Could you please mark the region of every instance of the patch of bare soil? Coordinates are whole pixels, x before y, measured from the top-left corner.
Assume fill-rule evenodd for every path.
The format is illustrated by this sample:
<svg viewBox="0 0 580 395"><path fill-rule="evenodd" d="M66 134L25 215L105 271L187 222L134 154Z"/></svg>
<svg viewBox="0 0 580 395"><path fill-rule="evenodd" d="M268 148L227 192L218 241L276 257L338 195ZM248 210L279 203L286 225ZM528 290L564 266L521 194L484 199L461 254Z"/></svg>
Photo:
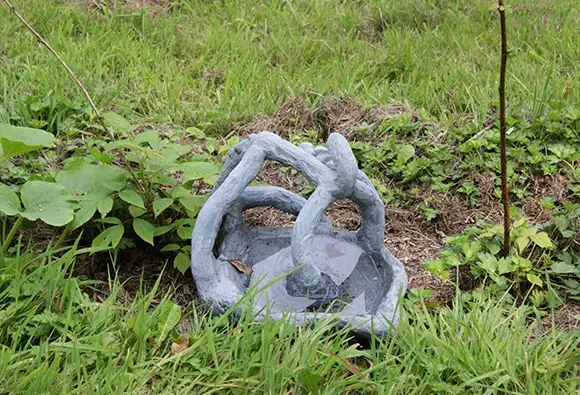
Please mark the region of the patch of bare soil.
<svg viewBox="0 0 580 395"><path fill-rule="evenodd" d="M543 327L545 331L549 331L553 327L564 330L571 331L576 331L580 330L580 304L573 304L569 303L569 304L564 305L554 311L553 314L547 314L542 320Z"/></svg>
<svg viewBox="0 0 580 395"><path fill-rule="evenodd" d="M322 102L319 106L313 107L309 106L305 95L301 95L283 104L272 116L261 115L254 118L251 122L236 127L234 133L241 136L264 131L273 132L288 140L292 134L309 131L316 131L319 141L325 141L330 133L340 133L344 135L351 141L364 141L368 142L375 141L377 137L370 133L360 133L360 126L366 126L372 128L387 119L403 116L409 116L412 122L422 122L425 127L437 128L437 124L422 121L417 112L406 103L394 102L387 105L366 108L358 102L351 98L330 98Z"/></svg>
<svg viewBox="0 0 580 395"><path fill-rule="evenodd" d="M175 2L171 0L77 0L82 2L86 9L97 10L102 12L107 9L111 11L120 11L126 13L141 12L139 11L144 10L151 15L156 15L162 12Z"/></svg>
<svg viewBox="0 0 580 395"><path fill-rule="evenodd" d="M130 305L137 295L149 293L154 287L156 282L160 279L157 295L173 294L173 299L183 306L192 305L197 299L195 287L190 274L183 275L177 270L173 268L172 260L167 254L159 253L152 249L141 250L137 249L132 249L119 254L116 264L111 263L109 257L104 254L82 255L78 257L75 271L75 275L82 280L97 280L96 284L87 289L92 298L102 302L112 291L110 279L117 279L120 285L118 290L117 303L124 305ZM157 304L161 300L153 299L153 305Z"/></svg>

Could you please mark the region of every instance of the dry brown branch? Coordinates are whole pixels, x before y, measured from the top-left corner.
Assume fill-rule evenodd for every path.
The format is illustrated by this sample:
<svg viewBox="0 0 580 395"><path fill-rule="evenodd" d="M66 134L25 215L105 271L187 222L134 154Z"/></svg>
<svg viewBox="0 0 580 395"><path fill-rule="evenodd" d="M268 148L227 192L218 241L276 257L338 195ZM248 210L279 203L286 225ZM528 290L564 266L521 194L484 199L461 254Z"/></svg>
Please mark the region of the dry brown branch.
<svg viewBox="0 0 580 395"><path fill-rule="evenodd" d="M499 91L500 101L500 140L501 162L501 176L504 225L504 238L503 255L508 257L510 249L510 224L509 201L509 194L507 182L507 160L506 137L506 109L505 86L506 70L508 53L505 9L504 0L498 0L498 9L500 17L501 33L501 52L500 75Z"/></svg>
<svg viewBox="0 0 580 395"><path fill-rule="evenodd" d="M51 46L31 25L15 8L10 2L9 0L3 0L5 4L9 7L14 14L36 38L43 45L44 45L65 69L70 76L75 82L86 98L97 117L105 132L109 132L103 117L99 111L87 90L75 74L66 63Z"/></svg>

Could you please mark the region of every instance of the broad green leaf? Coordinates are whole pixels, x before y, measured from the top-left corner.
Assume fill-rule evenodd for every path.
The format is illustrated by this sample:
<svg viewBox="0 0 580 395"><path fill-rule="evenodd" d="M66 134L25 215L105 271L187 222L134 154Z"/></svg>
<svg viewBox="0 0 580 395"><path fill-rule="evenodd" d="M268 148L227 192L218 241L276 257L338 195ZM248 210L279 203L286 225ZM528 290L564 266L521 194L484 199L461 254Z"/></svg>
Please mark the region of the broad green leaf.
<svg viewBox="0 0 580 395"><path fill-rule="evenodd" d="M498 260L498 274L500 275L513 272L514 268L513 263L512 265L511 259L507 258L502 258Z"/></svg>
<svg viewBox="0 0 580 395"><path fill-rule="evenodd" d="M85 206L81 205L81 208L75 212L73 221L71 226L73 230L78 228L83 225L87 222L93 217L95 213L97 208L93 205L89 205Z"/></svg>
<svg viewBox="0 0 580 395"><path fill-rule="evenodd" d="M14 191L8 186L0 183L0 212L2 212L6 215L11 216L15 215L20 212L20 201L18 197Z"/></svg>
<svg viewBox="0 0 580 395"><path fill-rule="evenodd" d="M219 175L214 175L214 176L203 178L202 181L207 184L213 186L217 182L218 176Z"/></svg>
<svg viewBox="0 0 580 395"><path fill-rule="evenodd" d="M114 156L110 154L105 152L105 153L102 152L98 149L94 147L90 147L88 150L93 156L98 161L106 164L110 164L115 160Z"/></svg>
<svg viewBox="0 0 580 395"><path fill-rule="evenodd" d="M532 267L532 263L529 259L521 257L514 257L513 258L515 262L516 266L519 270L526 271L530 270Z"/></svg>
<svg viewBox="0 0 580 395"><path fill-rule="evenodd" d="M518 236L523 237L528 237L537 233L538 233L538 229L535 227L528 227L526 228L518 229L517 234Z"/></svg>
<svg viewBox="0 0 580 395"><path fill-rule="evenodd" d="M498 269L498 259L494 256L490 254L486 253L477 254L480 261L479 266L488 272L492 274L497 273Z"/></svg>
<svg viewBox="0 0 580 395"><path fill-rule="evenodd" d="M173 204L174 200L170 198L157 198L153 203L153 211L156 218L159 214L160 214L166 209Z"/></svg>
<svg viewBox="0 0 580 395"><path fill-rule="evenodd" d="M54 137L52 134L39 129L35 129L31 128L14 126L7 124L0 123L0 161L25 153L33 151L42 148L54 146Z"/></svg>
<svg viewBox="0 0 580 395"><path fill-rule="evenodd" d="M181 218L176 220L172 223L176 226L190 225L191 227L195 226L196 220L192 218Z"/></svg>
<svg viewBox="0 0 580 395"><path fill-rule="evenodd" d="M107 197L100 199L97 203L97 208L102 217L104 217L112 210L114 202L112 198L108 196Z"/></svg>
<svg viewBox="0 0 580 395"><path fill-rule="evenodd" d="M576 235L576 232L572 230L563 230L565 231L561 231L561 235L565 238L570 238Z"/></svg>
<svg viewBox="0 0 580 395"><path fill-rule="evenodd" d="M543 286L543 281L536 275L532 273L527 273L526 277L529 282L538 286Z"/></svg>
<svg viewBox="0 0 580 395"><path fill-rule="evenodd" d="M170 225L168 225L155 227L154 232L154 237L157 237L167 233L168 232L174 228L174 225L172 224Z"/></svg>
<svg viewBox="0 0 580 395"><path fill-rule="evenodd" d="M192 238L193 228L194 227L188 226L179 226L177 229L177 233L180 238L184 240L188 240Z"/></svg>
<svg viewBox="0 0 580 395"><path fill-rule="evenodd" d="M104 146L106 151L111 151L117 149L125 149L136 152L145 151L146 149L147 148L142 147L131 140L125 139L120 140L114 141L109 143Z"/></svg>
<svg viewBox="0 0 580 395"><path fill-rule="evenodd" d="M205 138L206 137L204 131L196 127L189 127L185 129L185 133L189 134L194 136L195 138L200 140Z"/></svg>
<svg viewBox="0 0 580 395"><path fill-rule="evenodd" d="M178 182L176 179L164 174L158 174L152 177L152 181L153 181L164 186L175 186Z"/></svg>
<svg viewBox="0 0 580 395"><path fill-rule="evenodd" d="M124 226L119 224L106 229L97 236L93 241L91 247L98 250L111 248L115 248L121 240L124 233Z"/></svg>
<svg viewBox="0 0 580 395"><path fill-rule="evenodd" d="M202 179L210 177L219 174L219 168L215 165L209 162L186 162L176 167L175 170L181 171L183 173L181 176L183 182Z"/></svg>
<svg viewBox="0 0 580 395"><path fill-rule="evenodd" d="M174 267L179 270L183 275L190 266L191 264L191 259L189 254L182 252L181 252L175 257L174 262Z"/></svg>
<svg viewBox="0 0 580 395"><path fill-rule="evenodd" d="M145 213L147 212L147 210L131 205L129 207L129 212L133 218L135 218L139 217Z"/></svg>
<svg viewBox="0 0 580 395"><path fill-rule="evenodd" d="M183 197L179 199L180 203L189 211L189 215L193 217L197 215L209 197L205 196L199 195L188 195L190 196Z"/></svg>
<svg viewBox="0 0 580 395"><path fill-rule="evenodd" d="M529 242L529 238L527 237L520 237L516 239L516 244L518 248L519 253L521 254L527 246Z"/></svg>
<svg viewBox="0 0 580 395"><path fill-rule="evenodd" d="M159 315L157 321L157 334L156 343L159 344L164 341L169 334L181 320L181 307L175 303L169 300L166 300L158 307L159 311Z"/></svg>
<svg viewBox="0 0 580 395"><path fill-rule="evenodd" d="M442 260L438 259L430 259L422 263L426 270L436 275L440 278L445 279L450 279L450 273L448 268Z"/></svg>
<svg viewBox="0 0 580 395"><path fill-rule="evenodd" d="M139 143L152 143L159 141L159 132L155 130L146 130L136 135L133 139L134 142Z"/></svg>
<svg viewBox="0 0 580 395"><path fill-rule="evenodd" d="M161 249L161 252L167 252L176 251L180 250L181 247L177 244L169 244L167 245Z"/></svg>
<svg viewBox="0 0 580 395"><path fill-rule="evenodd" d="M124 188L128 176L128 172L113 165L100 164L96 165L92 164L82 164L81 166L61 171L57 174L56 179L57 183L64 186L73 196L88 196L95 195L95 200L97 201L110 194Z"/></svg>
<svg viewBox="0 0 580 395"><path fill-rule="evenodd" d="M64 226L73 220L74 216L73 205L71 201L72 198L63 186L58 184L40 181L29 181L23 185L21 192L21 197L25 210L22 214L23 217L33 221L39 219L48 224L54 226Z"/></svg>
<svg viewBox="0 0 580 395"><path fill-rule="evenodd" d="M182 156L191 152L191 147L189 146L178 144L171 144L161 150L161 154L173 160L175 160ZM190 160L194 161L198 161L201 159L198 157L194 158L196 159L190 158Z"/></svg>
<svg viewBox="0 0 580 395"><path fill-rule="evenodd" d="M177 199L184 197L191 196L191 191L185 188L180 186L175 186L171 191L171 196L172 198Z"/></svg>
<svg viewBox="0 0 580 395"><path fill-rule="evenodd" d="M531 235L530 238L536 245L542 248L551 249L555 247L553 243L546 232L541 232L534 235Z"/></svg>
<svg viewBox="0 0 580 395"><path fill-rule="evenodd" d="M555 217L554 217L553 221L560 231L562 231L568 229L570 224L570 220L565 216L557 216Z"/></svg>
<svg viewBox="0 0 580 395"><path fill-rule="evenodd" d="M113 202L109 195L123 188L125 184L128 173L124 170L112 165L100 164L96 165L92 164L84 163L79 166L72 166L58 173L56 177L57 183L65 187L72 195L77 197L78 202L81 207L75 215L75 219L73 223L73 230L81 226L92 218L97 210L97 208L103 217L111 210Z"/></svg>
<svg viewBox="0 0 580 395"><path fill-rule="evenodd" d="M135 206L140 208L145 209L145 207L143 199L136 191L132 190L124 190L120 192L119 193L119 197L124 201Z"/></svg>
<svg viewBox="0 0 580 395"><path fill-rule="evenodd" d="M404 164L415 155L415 150L413 146L411 145L403 145L399 150L397 155L396 164L400 166Z"/></svg>
<svg viewBox="0 0 580 395"><path fill-rule="evenodd" d="M133 129L131 123L121 116L115 113L111 112L107 112L102 114L106 122L114 129L122 133L127 133Z"/></svg>
<svg viewBox="0 0 580 395"><path fill-rule="evenodd" d="M570 274L579 272L580 270L578 269L573 265L568 263L562 262L556 262L550 266L550 268L553 273L562 274Z"/></svg>
<svg viewBox="0 0 580 395"><path fill-rule="evenodd" d="M118 225L122 223L120 219L115 217L107 217L103 218L95 220L97 222L105 223L110 224Z"/></svg>
<svg viewBox="0 0 580 395"><path fill-rule="evenodd" d="M470 260L476 256L481 251L482 245L480 241L473 241L475 242L467 243L467 242L462 245L462 249L466 260Z"/></svg>
<svg viewBox="0 0 580 395"><path fill-rule="evenodd" d="M517 220L512 224L512 228L516 229L522 226L526 223L526 219L524 218L520 218L522 219Z"/></svg>
<svg viewBox="0 0 580 395"><path fill-rule="evenodd" d="M487 227L487 232L485 232L479 235L480 238L492 238L496 236L504 234L503 233L503 226L501 225L495 225L488 228Z"/></svg>
<svg viewBox="0 0 580 395"><path fill-rule="evenodd" d="M497 255L501 249L499 243L490 243L486 245L488 251L493 255Z"/></svg>
<svg viewBox="0 0 580 395"><path fill-rule="evenodd" d="M154 234L154 229L155 229L153 225L147 221L136 217L133 221L133 227L138 236L148 243L154 246L154 240L153 242Z"/></svg>

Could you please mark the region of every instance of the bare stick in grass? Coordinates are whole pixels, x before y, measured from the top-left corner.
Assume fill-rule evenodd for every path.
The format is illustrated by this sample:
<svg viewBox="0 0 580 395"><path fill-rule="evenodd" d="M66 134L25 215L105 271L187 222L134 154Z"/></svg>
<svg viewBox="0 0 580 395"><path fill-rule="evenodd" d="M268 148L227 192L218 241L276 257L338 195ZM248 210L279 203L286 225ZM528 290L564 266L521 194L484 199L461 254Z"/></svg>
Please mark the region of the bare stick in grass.
<svg viewBox="0 0 580 395"><path fill-rule="evenodd" d="M498 0L498 9L500 17L501 33L501 52L500 75L499 91L500 103L500 138L501 176L502 192L504 229L503 252L503 256L508 256L510 251L510 224L509 201L509 195L507 181L507 159L506 136L506 107L505 86L507 59L508 55L507 38L505 10L504 0Z"/></svg>
<svg viewBox="0 0 580 395"><path fill-rule="evenodd" d="M70 76L75 82L86 98L99 121L105 132L109 132L103 117L99 111L87 90L75 74L66 63L51 46L27 21L15 8L10 2L9 0L2 0L11 10L14 14L36 38L43 45L44 45L65 69Z"/></svg>
<svg viewBox="0 0 580 395"><path fill-rule="evenodd" d="M65 69L70 76L75 82L86 98L104 130L107 133L113 138L113 135L107 126L104 118L96 106L92 98L83 84L62 58L58 54L50 45L30 24L15 8L10 2L9 0L2 0L11 10L14 14L37 39L40 43L46 47L49 51ZM148 192L142 182L133 171L127 158L122 150L118 150L121 157L135 182L146 196L150 204L152 202Z"/></svg>

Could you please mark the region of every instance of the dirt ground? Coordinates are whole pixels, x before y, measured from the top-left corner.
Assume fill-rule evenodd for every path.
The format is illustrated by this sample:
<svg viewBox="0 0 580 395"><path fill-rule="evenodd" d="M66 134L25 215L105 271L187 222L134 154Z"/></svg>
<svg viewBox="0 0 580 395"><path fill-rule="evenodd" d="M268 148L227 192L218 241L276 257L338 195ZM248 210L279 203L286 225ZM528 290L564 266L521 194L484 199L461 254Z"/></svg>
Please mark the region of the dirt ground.
<svg viewBox="0 0 580 395"><path fill-rule="evenodd" d="M411 288L422 288L432 290L433 295L429 300L438 305L450 304L456 288L455 282L441 280L423 268L421 261L437 257L446 236L459 233L479 220L484 220L489 223L501 223L501 208L497 199L493 196L494 180L493 175L476 173L468 176L480 190L480 197L476 205L470 205L463 196L434 192L426 185L413 185L409 190L415 194L413 201L418 203L405 207L385 207L387 225L385 231L385 243L389 249L405 266ZM261 115L250 122L236 127L232 133L242 136L267 130L274 132L287 139L297 132L316 131L321 142L330 134L336 132L344 134L349 140L373 142L373 134L357 135L357 126L376 124L385 119L406 115L414 122L424 122L426 128L437 131L438 125L421 120L417 113L408 105L397 103L365 109L354 100L342 98L329 99L317 107L309 107L303 97L299 96L285 104L271 116ZM141 253L125 253L118 257L123 264L117 268L119 277L124 285L120 297L130 300L143 284L153 284L163 270L163 279L160 285L162 291L173 289L176 285L175 298L182 304L194 303L195 291L189 272L184 276L172 268L170 260L164 268L159 262L164 262L171 257ZM532 196L521 203L523 212L536 223L547 219L547 214L538 202L542 197L550 196L558 200L562 200L566 179L557 175L537 178L531 181L530 191ZM286 169L274 162L267 162L258 177L258 182L282 187L295 192L301 192L308 183L305 178ZM360 227L360 214L357 206L349 201L336 201L327 211L327 217L336 228L354 231ZM295 217L271 208L258 208L245 211L245 223L250 227L291 226ZM107 281L112 269L110 265L103 265L96 256L83 258L83 264L79 266L82 277ZM560 326L570 328L580 328L579 305L571 305L557 310L553 320ZM431 221L427 220L420 206L426 197L431 200L433 208L440 210L441 214ZM459 272L460 289L471 289L474 283L469 273ZM94 297L99 297L100 291L108 292L105 285L95 292Z"/></svg>

